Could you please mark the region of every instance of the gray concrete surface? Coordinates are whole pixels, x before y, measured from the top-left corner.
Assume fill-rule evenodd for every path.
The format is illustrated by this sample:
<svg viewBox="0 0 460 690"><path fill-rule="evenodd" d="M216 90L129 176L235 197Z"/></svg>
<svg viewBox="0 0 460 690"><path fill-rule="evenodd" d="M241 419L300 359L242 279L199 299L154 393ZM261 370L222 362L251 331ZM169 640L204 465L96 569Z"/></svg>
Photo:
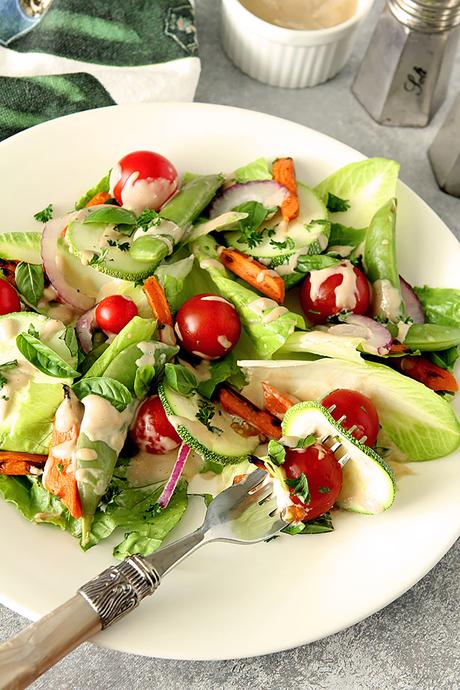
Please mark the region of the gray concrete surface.
<svg viewBox="0 0 460 690"><path fill-rule="evenodd" d="M82 646L32 686L36 690L85 690L89 688L121 690L218 690L242 690L248 688L259 690L405 690L459 690L460 683L460 543L457 543L440 563L414 588L387 608L352 628L316 643L295 650L254 659L210 663L167 661L143 658L99 649L89 644ZM369 155L382 155L398 159L402 165L401 177L434 208L459 237L460 201L439 192L425 154L456 93L460 90L460 64L458 58L449 98L430 126L423 130L389 129L379 127L366 114L351 94L349 88L368 41L382 3L378 2L358 40L351 62L335 80L311 90L290 91L267 87L248 78L230 63L220 47L218 31L218 0L197 0L198 24L203 70L197 94L198 101L235 105L284 117L312 127L339 139ZM26 620L0 606L0 640L10 636L26 625ZM4 555L1 567L8 567Z"/></svg>

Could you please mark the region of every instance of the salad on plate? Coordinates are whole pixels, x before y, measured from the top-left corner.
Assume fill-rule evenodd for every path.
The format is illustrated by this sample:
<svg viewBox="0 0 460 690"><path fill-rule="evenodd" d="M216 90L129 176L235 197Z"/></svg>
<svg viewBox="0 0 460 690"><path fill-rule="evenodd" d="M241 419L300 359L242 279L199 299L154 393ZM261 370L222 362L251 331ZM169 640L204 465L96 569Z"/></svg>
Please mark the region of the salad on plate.
<svg viewBox="0 0 460 690"><path fill-rule="evenodd" d="M119 535L114 557L152 553L182 519L192 494L207 503L211 495L238 481L259 466L275 477L292 536L331 532L336 509L374 515L389 508L395 499L395 476L409 472L404 464L442 458L460 447L460 426L450 402L458 387L453 371L460 342L460 289L410 285L398 272L395 247L397 162L376 158L348 164L311 189L296 178L295 161L287 156L270 162L263 157L228 173L178 175L173 163L154 151L136 151L126 155L62 217L54 217L52 203L35 214L38 229L21 233L7 228L0 236L0 493L32 523L51 523L72 534L86 550L115 533Z"/></svg>

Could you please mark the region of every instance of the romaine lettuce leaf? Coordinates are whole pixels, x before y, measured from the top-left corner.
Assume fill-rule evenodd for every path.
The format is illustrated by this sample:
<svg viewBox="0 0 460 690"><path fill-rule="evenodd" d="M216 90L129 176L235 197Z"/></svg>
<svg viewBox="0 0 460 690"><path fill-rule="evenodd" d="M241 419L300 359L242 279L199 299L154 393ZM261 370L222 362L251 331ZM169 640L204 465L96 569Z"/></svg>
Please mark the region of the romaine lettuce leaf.
<svg viewBox="0 0 460 690"><path fill-rule="evenodd" d="M346 165L322 181L315 190L326 204L329 193L349 202L348 210L331 214L332 222L359 229L366 228L377 211L390 199L396 195L396 185L400 166L397 162L381 158L371 158L366 160Z"/></svg>
<svg viewBox="0 0 460 690"><path fill-rule="evenodd" d="M267 162L266 158L259 158L239 168L234 171L234 178L237 183L245 183L256 180L272 180L272 175Z"/></svg>
<svg viewBox="0 0 460 690"><path fill-rule="evenodd" d="M209 399L211 398L217 385L226 381L240 390L245 384L245 378L243 373L237 364L236 356L231 351L228 355L218 360L210 362L203 362L202 367L206 365L206 370L200 378L197 390L200 394Z"/></svg>
<svg viewBox="0 0 460 690"><path fill-rule="evenodd" d="M456 450L460 444L460 425L450 404L443 398L420 383L398 373L384 365L368 362L359 363L335 359L320 359L312 362L282 361L273 362L251 361L239 361L249 376L249 384L242 393L261 407L263 403L261 382L266 381L283 391L301 400L319 400L336 387L358 390L371 398L377 409L381 425L398 448L414 461L423 461L442 457Z"/></svg>
<svg viewBox="0 0 460 690"><path fill-rule="evenodd" d="M192 270L194 262L194 256L189 256L173 263L162 264L156 269L155 274L159 281L164 291L172 313L176 314L181 302L181 295L184 285L184 281Z"/></svg>
<svg viewBox="0 0 460 690"><path fill-rule="evenodd" d="M216 247L216 241L207 236L199 239L193 245L193 251L199 262L201 268L207 270L220 294L233 303L240 317L242 323L252 340L258 353L265 358L271 358L276 351L280 349L296 327L305 328L304 319L299 315L293 313L286 309L273 318L269 317L271 313L276 314L275 310L280 309L276 303L260 297L253 291L228 277L225 267L219 262Z"/></svg>
<svg viewBox="0 0 460 690"><path fill-rule="evenodd" d="M85 207L88 202L99 192L109 192L110 184L110 170L96 185L88 190L75 204L75 209L79 210Z"/></svg>
<svg viewBox="0 0 460 690"><path fill-rule="evenodd" d="M431 288L426 286L413 288L421 302L428 322L434 324L455 327L460 327L460 290L456 289L442 288Z"/></svg>

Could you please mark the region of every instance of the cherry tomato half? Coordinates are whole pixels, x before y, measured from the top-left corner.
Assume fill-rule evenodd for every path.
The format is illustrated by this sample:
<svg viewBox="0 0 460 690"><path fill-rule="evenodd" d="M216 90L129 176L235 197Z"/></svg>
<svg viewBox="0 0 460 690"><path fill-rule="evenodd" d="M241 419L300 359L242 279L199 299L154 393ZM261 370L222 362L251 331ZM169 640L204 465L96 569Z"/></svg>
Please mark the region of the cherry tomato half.
<svg viewBox="0 0 460 690"><path fill-rule="evenodd" d="M321 400L321 404L328 409L333 405L336 407L331 412L332 417L337 420L344 415L347 417L340 423L346 430L354 426L358 427L351 433L355 438L360 440L368 446L374 446L376 441L379 430L379 419L377 411L373 403L368 397L357 391L349 389L338 389L333 391Z"/></svg>
<svg viewBox="0 0 460 690"><path fill-rule="evenodd" d="M133 426L130 432L131 437L140 450L152 454L164 454L177 448L180 444L181 440L174 428L168 420L163 406L159 397L155 395L145 399L139 409Z"/></svg>
<svg viewBox="0 0 460 690"><path fill-rule="evenodd" d="M189 352L204 359L216 359L222 357L235 347L241 334L241 325L239 317L233 305L222 297L210 294L201 294L193 297L185 302L179 310L176 316L175 330L182 347Z"/></svg>
<svg viewBox="0 0 460 690"><path fill-rule="evenodd" d="M105 298L96 305L95 316L98 327L102 330L111 333L118 334L127 324L132 318L138 314L138 309L133 301L121 295L112 295Z"/></svg>
<svg viewBox="0 0 460 690"><path fill-rule="evenodd" d="M3 315L14 312L19 312L21 308L20 305L20 301L18 295L16 291L6 280L0 279L0 314Z"/></svg>
<svg viewBox="0 0 460 690"><path fill-rule="evenodd" d="M368 310L370 299L370 289L366 278L362 272L348 261L344 261L335 267L317 270L309 274L304 281L300 289L300 300L302 308L310 322L314 324L324 323L330 317L338 314L342 311L347 311L357 314L365 314ZM344 293L344 297L339 296L342 289Z"/></svg>
<svg viewBox="0 0 460 690"><path fill-rule="evenodd" d="M307 520L313 520L331 509L337 500L342 486L342 469L334 455L328 448L320 444L316 444L305 449L289 449L286 453L285 461L282 466L288 480L298 479L303 472L308 481L310 502L305 505L307 512ZM291 495L293 502L299 504L303 504L302 500L296 495Z"/></svg>
<svg viewBox="0 0 460 690"><path fill-rule="evenodd" d="M160 154L150 151L136 151L125 155L111 171L110 180L110 192L119 204L138 213L145 209L159 210L168 198L176 191L178 184L178 172L172 163Z"/></svg>

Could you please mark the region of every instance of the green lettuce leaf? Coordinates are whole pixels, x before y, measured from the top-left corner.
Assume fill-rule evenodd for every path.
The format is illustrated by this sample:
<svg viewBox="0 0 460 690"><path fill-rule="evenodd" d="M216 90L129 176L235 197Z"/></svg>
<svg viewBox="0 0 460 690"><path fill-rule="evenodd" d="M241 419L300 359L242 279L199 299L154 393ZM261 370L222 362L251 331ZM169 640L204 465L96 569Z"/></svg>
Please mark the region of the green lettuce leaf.
<svg viewBox="0 0 460 690"><path fill-rule="evenodd" d="M227 381L237 389L241 389L245 384L245 378L243 373L238 364L234 353L231 352L224 357L218 360L204 363L200 366L206 366L205 374L201 378L197 388L200 394L209 399L211 398L217 386L221 383Z"/></svg>
<svg viewBox="0 0 460 690"><path fill-rule="evenodd" d="M279 308L275 302L261 298L253 291L228 277L228 273L222 264L219 265L216 243L213 238L207 236L199 239L193 245L193 251L199 262L201 267L207 270L220 294L233 303L240 317L242 324L251 338L258 353L265 358L271 358L276 351L280 349L296 327L305 328L304 320L298 315L286 310L270 321L270 313ZM265 308L257 311L254 306L259 299Z"/></svg>
<svg viewBox="0 0 460 690"><path fill-rule="evenodd" d="M399 164L394 161L381 158L371 158L366 160L346 165L322 181L315 189L325 204L329 193L348 201L350 205L348 210L331 214L332 222L355 228L366 228L374 215L387 201L396 195L396 187L399 169Z"/></svg>
<svg viewBox="0 0 460 690"><path fill-rule="evenodd" d="M338 335L317 330L312 331L296 332L289 336L282 348L278 351L277 356L279 355L286 358L289 353L309 353L321 356L360 362L362 358L357 348L363 343L363 338Z"/></svg>
<svg viewBox="0 0 460 690"><path fill-rule="evenodd" d="M460 327L460 289L438 288L432 288L425 286L423 287L414 287L414 290L420 300L427 319L429 323L446 326L456 327Z"/></svg>
<svg viewBox="0 0 460 690"><path fill-rule="evenodd" d="M109 180L110 178L110 170L96 185L88 190L75 204L75 209L79 210L86 206L86 205L97 193L102 192L109 192L110 184Z"/></svg>
<svg viewBox="0 0 460 690"><path fill-rule="evenodd" d="M35 232L8 232L6 233L0 233L0 258L11 260L15 260L35 264L41 264L42 260L41 255L41 233Z"/></svg>
<svg viewBox="0 0 460 690"><path fill-rule="evenodd" d="M271 180L272 176L267 160L264 158L259 158L239 168L234 171L234 178L237 183L244 183L256 180Z"/></svg>
<svg viewBox="0 0 460 690"><path fill-rule="evenodd" d="M239 362L249 377L249 384L242 392L256 404L262 407L263 401L261 382L265 381L301 400L319 400L337 387L355 389L367 395L376 406L381 425L395 445L413 461L423 461L442 457L456 450L460 444L460 425L450 404L443 398L420 383L394 371L385 365L368 362L354 362L335 359L321 359L308 362L275 362L247 361Z"/></svg>

